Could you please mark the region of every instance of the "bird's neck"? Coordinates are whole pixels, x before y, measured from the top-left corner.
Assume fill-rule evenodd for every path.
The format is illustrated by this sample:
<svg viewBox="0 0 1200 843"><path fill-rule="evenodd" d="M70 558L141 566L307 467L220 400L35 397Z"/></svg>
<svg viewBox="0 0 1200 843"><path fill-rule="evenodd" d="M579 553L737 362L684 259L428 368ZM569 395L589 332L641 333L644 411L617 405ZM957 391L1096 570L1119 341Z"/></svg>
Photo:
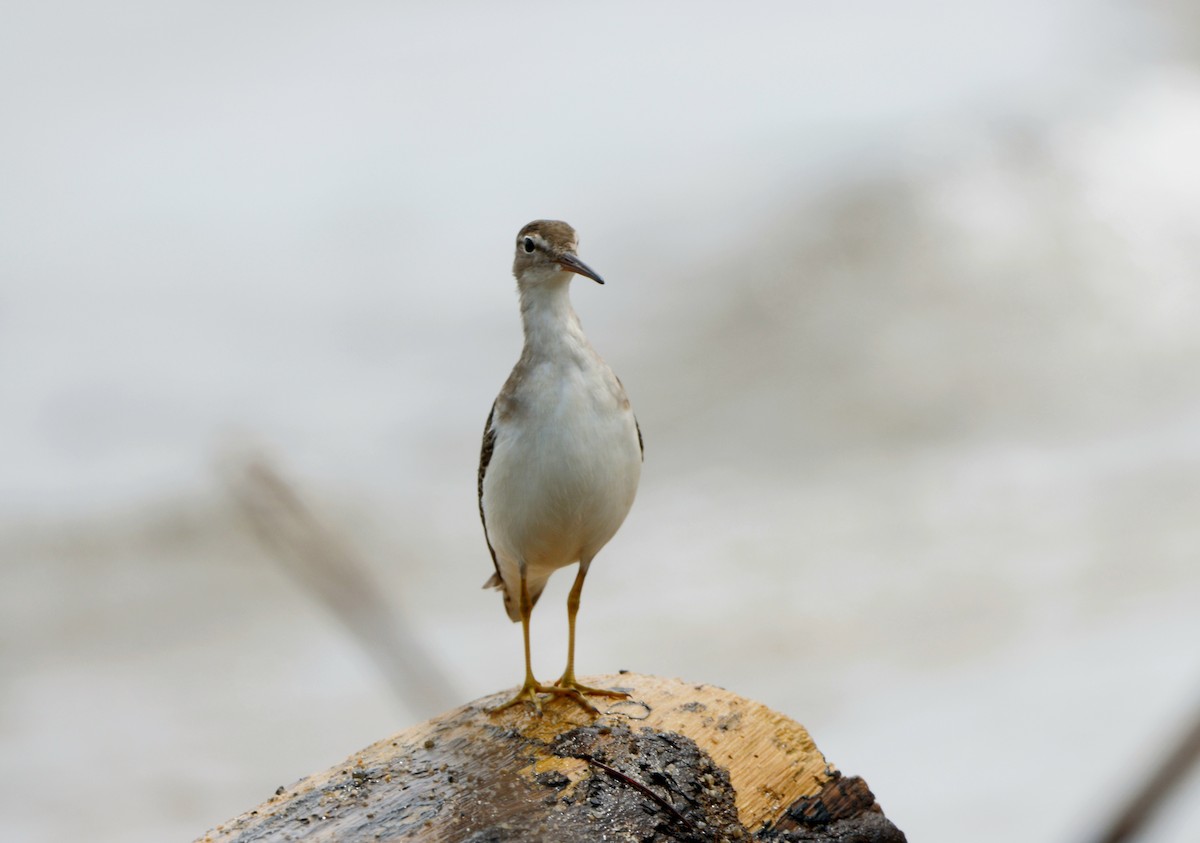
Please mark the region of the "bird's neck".
<svg viewBox="0 0 1200 843"><path fill-rule="evenodd" d="M524 334L525 354L536 356L560 356L563 352L587 346L587 341L578 318L570 303L569 294L569 280L533 285L520 288L520 305Z"/></svg>

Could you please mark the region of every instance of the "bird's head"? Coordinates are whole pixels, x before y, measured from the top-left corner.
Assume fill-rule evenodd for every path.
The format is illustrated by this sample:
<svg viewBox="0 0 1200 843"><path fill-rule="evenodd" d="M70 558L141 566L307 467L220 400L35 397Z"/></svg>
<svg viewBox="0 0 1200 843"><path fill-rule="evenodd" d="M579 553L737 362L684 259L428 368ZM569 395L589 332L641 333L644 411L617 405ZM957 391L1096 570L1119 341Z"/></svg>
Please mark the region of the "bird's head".
<svg viewBox="0 0 1200 843"><path fill-rule="evenodd" d="M522 228L517 237L513 267L513 273L521 287L566 281L568 272L581 275L603 284L603 279L577 257L578 240L575 230L566 222L549 220L538 220L529 223Z"/></svg>

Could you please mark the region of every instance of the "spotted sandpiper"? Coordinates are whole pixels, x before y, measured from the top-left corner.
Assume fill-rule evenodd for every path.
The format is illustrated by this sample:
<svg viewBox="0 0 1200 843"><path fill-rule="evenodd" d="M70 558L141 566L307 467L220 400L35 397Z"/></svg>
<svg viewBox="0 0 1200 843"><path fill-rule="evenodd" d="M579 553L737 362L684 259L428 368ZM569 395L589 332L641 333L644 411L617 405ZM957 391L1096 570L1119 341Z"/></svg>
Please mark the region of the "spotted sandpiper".
<svg viewBox="0 0 1200 843"><path fill-rule="evenodd" d="M593 558L614 536L631 508L639 482L642 458L641 434L622 383L589 343L568 298L571 277L578 274L603 285L602 278L577 257L578 241L573 227L561 221L537 220L524 226L517 236L513 272L517 281L524 334L523 352L494 403L485 426L478 476L478 495L485 536L496 570L485 586L501 590L509 619L523 623L525 679L518 693L497 711L527 701L540 712L539 694L562 695L595 712L585 695L624 697L623 692L587 687L576 679L574 667L575 625L583 584ZM539 683L533 675L530 657L530 615L552 572L576 562L579 567L567 601L569 631L567 664L563 674L552 686Z"/></svg>

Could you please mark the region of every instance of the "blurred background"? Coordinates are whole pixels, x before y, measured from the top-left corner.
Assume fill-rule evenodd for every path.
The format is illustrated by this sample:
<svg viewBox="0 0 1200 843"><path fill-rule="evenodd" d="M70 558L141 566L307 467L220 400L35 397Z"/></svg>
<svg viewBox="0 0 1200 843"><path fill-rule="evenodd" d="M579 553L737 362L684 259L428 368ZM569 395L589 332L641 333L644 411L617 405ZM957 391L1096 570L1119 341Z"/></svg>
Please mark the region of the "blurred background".
<svg viewBox="0 0 1200 843"><path fill-rule="evenodd" d="M7 840L187 840L380 737L521 679L520 632L482 583L492 570L476 512L475 474L482 423L521 346L510 253L517 229L532 218L565 218L581 232L581 255L609 284L575 283L574 301L593 342L627 384L647 442L642 488L629 520L592 569L580 617L580 673L634 670L723 685L804 722L833 764L867 779L891 819L915 841L1083 841L1096 830L1191 718L1200 697L1200 22L1192 3L989 1L974 3L523 3L6 3L0 49L0 805ZM534 617L534 668L557 676L565 654L567 572L553 580ZM1200 784L1194 775L1144 840L1195 840ZM358 573L340 590L303 561L318 544ZM247 463L279 473L291 490L273 497Z"/></svg>

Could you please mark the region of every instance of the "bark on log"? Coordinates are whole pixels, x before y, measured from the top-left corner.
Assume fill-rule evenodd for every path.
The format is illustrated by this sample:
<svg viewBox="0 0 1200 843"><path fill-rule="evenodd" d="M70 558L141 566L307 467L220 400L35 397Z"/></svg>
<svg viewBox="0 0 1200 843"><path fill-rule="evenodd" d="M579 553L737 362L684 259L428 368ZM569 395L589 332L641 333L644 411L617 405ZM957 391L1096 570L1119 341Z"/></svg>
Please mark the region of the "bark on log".
<svg viewBox="0 0 1200 843"><path fill-rule="evenodd" d="M511 691L486 697L376 743L329 770L280 789L262 805L214 829L199 839L205 843L297 840L494 842L505 841L825 841L841 843L902 843L906 837L886 819L863 779L843 776L826 761L802 726L762 705L716 687L630 673L584 678L588 684L628 691L630 699L596 701L603 714L595 719L566 699L549 699L540 718L527 705L490 713Z"/></svg>

